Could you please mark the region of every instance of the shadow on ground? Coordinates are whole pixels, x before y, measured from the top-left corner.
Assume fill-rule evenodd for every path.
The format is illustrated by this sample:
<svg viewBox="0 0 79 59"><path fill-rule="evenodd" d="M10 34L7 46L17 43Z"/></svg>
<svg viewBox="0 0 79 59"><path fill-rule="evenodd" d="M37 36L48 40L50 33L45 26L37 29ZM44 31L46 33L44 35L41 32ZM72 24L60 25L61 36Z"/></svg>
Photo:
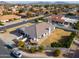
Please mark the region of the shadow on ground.
<svg viewBox="0 0 79 59"><path fill-rule="evenodd" d="M48 56L53 56L53 52L46 52L44 53Z"/></svg>
<svg viewBox="0 0 79 59"><path fill-rule="evenodd" d="M16 31L18 30L13 30L15 31L11 31L10 33L19 37L20 36L22 35Z"/></svg>
<svg viewBox="0 0 79 59"><path fill-rule="evenodd" d="M69 58L79 58L79 49L75 50L71 50L67 53L63 54L64 57Z"/></svg>

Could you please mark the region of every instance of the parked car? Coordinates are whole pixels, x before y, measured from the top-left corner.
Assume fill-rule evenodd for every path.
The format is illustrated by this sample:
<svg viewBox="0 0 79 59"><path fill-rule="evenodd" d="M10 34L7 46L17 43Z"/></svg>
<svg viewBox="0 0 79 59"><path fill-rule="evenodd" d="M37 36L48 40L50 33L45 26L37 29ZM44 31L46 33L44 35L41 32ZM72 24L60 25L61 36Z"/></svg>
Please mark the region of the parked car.
<svg viewBox="0 0 79 59"><path fill-rule="evenodd" d="M8 48L12 49L16 47L15 44L6 44L7 48Z"/></svg>
<svg viewBox="0 0 79 59"><path fill-rule="evenodd" d="M79 45L79 40L74 40L73 42Z"/></svg>
<svg viewBox="0 0 79 59"><path fill-rule="evenodd" d="M20 58L22 57L22 55L18 48L14 48L13 50L12 48L11 55L12 53L15 57Z"/></svg>
<svg viewBox="0 0 79 59"><path fill-rule="evenodd" d="M0 30L0 33L4 33L8 31L5 29L4 30Z"/></svg>

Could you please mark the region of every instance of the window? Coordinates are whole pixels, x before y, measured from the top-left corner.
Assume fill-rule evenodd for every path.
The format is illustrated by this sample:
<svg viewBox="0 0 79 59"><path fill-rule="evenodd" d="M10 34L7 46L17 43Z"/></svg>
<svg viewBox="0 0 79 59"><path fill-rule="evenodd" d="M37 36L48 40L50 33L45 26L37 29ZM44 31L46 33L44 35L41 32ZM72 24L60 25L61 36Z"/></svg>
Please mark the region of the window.
<svg viewBox="0 0 79 59"><path fill-rule="evenodd" d="M46 28L46 30L49 30L49 28Z"/></svg>
<svg viewBox="0 0 79 59"><path fill-rule="evenodd" d="M40 36L43 37L43 36L44 35Z"/></svg>
<svg viewBox="0 0 79 59"><path fill-rule="evenodd" d="M45 34L46 36L46 33Z"/></svg>
<svg viewBox="0 0 79 59"><path fill-rule="evenodd" d="M39 36L39 39L41 39L41 36Z"/></svg>
<svg viewBox="0 0 79 59"><path fill-rule="evenodd" d="M68 23L66 22L63 24L68 25Z"/></svg>

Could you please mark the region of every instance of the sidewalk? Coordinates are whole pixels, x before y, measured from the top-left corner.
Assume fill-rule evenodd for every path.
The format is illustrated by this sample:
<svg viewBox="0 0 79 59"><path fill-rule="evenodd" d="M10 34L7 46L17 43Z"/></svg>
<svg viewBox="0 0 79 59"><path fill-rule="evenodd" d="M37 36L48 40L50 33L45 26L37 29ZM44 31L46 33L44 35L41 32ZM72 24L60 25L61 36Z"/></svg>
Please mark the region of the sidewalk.
<svg viewBox="0 0 79 59"><path fill-rule="evenodd" d="M42 53L29 53L21 51L19 52L21 52L23 56L30 58L48 58L48 56L46 54Z"/></svg>

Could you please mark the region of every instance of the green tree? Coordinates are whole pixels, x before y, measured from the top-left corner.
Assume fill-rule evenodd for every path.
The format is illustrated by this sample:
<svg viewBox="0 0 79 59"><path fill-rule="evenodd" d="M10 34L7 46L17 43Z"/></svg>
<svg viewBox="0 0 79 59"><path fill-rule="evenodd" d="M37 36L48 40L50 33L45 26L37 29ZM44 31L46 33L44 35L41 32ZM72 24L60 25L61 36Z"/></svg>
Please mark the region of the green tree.
<svg viewBox="0 0 79 59"><path fill-rule="evenodd" d="M52 44L51 42L51 47L61 47L62 44L58 42L53 42Z"/></svg>
<svg viewBox="0 0 79 59"><path fill-rule="evenodd" d="M19 18L14 18L14 20L19 20Z"/></svg>
<svg viewBox="0 0 79 59"><path fill-rule="evenodd" d="M20 13L25 12L24 8L22 8L18 10L19 12Z"/></svg>
<svg viewBox="0 0 79 59"><path fill-rule="evenodd" d="M0 25L3 26L4 25L3 22L0 22Z"/></svg>
<svg viewBox="0 0 79 59"><path fill-rule="evenodd" d="M75 14L71 13L69 13L65 15L69 16L75 16Z"/></svg>
<svg viewBox="0 0 79 59"><path fill-rule="evenodd" d="M75 28L79 30L79 21L75 24Z"/></svg>
<svg viewBox="0 0 79 59"><path fill-rule="evenodd" d="M41 18L37 19L45 22L48 22L48 20L43 18L42 16Z"/></svg>
<svg viewBox="0 0 79 59"><path fill-rule="evenodd" d="M37 23L38 23L38 19L33 20Z"/></svg>
<svg viewBox="0 0 79 59"><path fill-rule="evenodd" d="M58 42L55 42L51 43L51 47L60 47L69 48L71 45L75 36L77 35L75 34L77 33L73 32L70 34L71 35L67 37L62 39Z"/></svg>
<svg viewBox="0 0 79 59"><path fill-rule="evenodd" d="M55 57L59 56L61 52L59 49L56 49L53 53Z"/></svg>

